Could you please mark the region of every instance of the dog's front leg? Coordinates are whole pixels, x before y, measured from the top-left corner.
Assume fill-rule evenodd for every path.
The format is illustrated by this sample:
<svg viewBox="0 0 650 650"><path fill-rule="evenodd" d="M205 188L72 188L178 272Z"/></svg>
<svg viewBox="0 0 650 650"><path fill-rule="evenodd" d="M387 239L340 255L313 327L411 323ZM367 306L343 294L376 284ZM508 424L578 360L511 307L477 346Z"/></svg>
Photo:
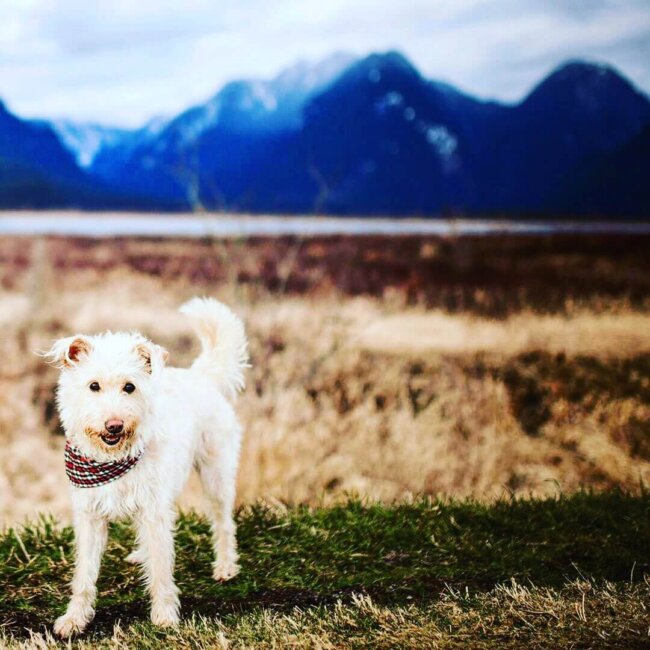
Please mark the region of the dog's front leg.
<svg viewBox="0 0 650 650"><path fill-rule="evenodd" d="M76 554L75 569L72 584L72 596L67 608L66 613L57 619L54 625L54 632L61 637L67 637L76 632L81 632L93 618L96 595L96 585L103 553L106 545L108 526L106 520L94 514L82 511L76 511L74 515L74 525Z"/></svg>
<svg viewBox="0 0 650 650"><path fill-rule="evenodd" d="M164 627L174 626L178 623L180 606L178 592L173 576L175 555L174 550L174 537L175 517L172 507L162 512L144 513L139 522L139 532L140 542L144 551L144 568L151 599L151 621L156 625Z"/></svg>

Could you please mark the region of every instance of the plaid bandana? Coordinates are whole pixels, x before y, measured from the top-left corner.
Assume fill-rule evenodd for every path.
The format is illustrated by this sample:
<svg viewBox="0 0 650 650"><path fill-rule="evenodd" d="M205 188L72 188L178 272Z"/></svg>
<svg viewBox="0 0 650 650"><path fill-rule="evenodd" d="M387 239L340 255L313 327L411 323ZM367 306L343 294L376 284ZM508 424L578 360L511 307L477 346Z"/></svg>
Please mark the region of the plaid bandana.
<svg viewBox="0 0 650 650"><path fill-rule="evenodd" d="M65 455L65 464L67 476L74 486L82 488L88 488L106 485L121 477L134 467L142 456L142 452L136 457L128 457L117 461L99 462L84 456L66 440Z"/></svg>

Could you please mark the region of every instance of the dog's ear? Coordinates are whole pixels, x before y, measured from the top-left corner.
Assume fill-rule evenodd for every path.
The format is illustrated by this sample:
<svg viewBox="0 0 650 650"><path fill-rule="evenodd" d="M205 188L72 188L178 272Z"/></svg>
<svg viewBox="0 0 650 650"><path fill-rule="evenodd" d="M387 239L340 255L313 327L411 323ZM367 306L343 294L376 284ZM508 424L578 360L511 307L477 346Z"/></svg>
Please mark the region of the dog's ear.
<svg viewBox="0 0 650 650"><path fill-rule="evenodd" d="M83 358L88 356L92 349L92 344L90 339L82 335L76 335L55 341L50 350L42 354L46 360L60 368L69 368L78 364Z"/></svg>
<svg viewBox="0 0 650 650"><path fill-rule="evenodd" d="M135 351L142 360L146 369L149 374L153 374L159 372L164 366L168 358L169 354L167 350L161 346L148 341L136 344Z"/></svg>

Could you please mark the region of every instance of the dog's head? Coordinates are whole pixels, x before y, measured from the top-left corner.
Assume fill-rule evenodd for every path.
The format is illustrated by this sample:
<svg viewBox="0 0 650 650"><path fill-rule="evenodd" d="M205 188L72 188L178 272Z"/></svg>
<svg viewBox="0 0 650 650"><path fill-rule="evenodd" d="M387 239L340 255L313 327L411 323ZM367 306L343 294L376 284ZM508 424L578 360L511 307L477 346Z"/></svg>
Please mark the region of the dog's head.
<svg viewBox="0 0 650 650"><path fill-rule="evenodd" d="M110 332L95 336L78 335L58 340L44 356L60 368L57 401L62 422L70 442L86 455L97 460L110 460L138 453L146 445L147 431L146 422L149 415L156 384L167 357L167 351L138 334Z"/></svg>

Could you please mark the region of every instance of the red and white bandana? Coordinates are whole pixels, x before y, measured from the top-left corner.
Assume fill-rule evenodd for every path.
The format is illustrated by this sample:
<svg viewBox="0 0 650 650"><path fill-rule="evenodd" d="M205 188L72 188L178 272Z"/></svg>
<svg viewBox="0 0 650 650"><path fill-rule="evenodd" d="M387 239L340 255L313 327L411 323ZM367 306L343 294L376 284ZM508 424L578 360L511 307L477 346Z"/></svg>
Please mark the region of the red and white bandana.
<svg viewBox="0 0 650 650"><path fill-rule="evenodd" d="M88 488L102 486L108 484L124 475L134 467L140 459L142 452L137 457L128 457L117 461L99 462L84 456L66 440L65 455L65 464L67 476L74 486L82 488Z"/></svg>

